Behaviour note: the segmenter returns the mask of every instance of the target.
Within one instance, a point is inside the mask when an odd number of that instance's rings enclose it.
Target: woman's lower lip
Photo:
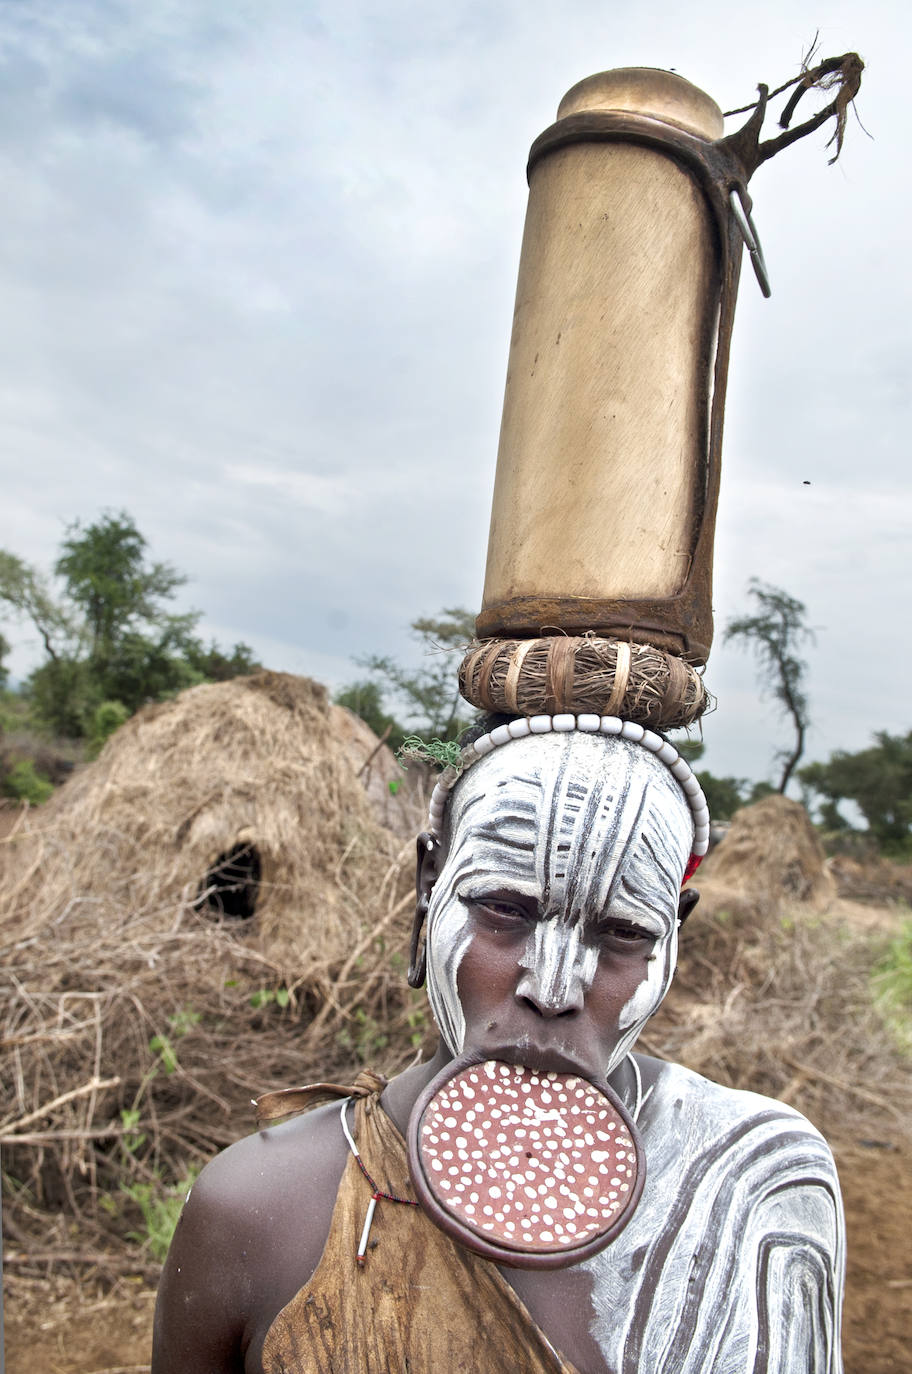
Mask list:
[[[591,1080],[595,1077],[590,1067],[579,1058],[555,1047],[538,1046],[527,1043],[513,1044],[497,1044],[465,1045],[466,1052],[474,1051],[485,1058],[519,1065],[536,1071],[578,1075]]]

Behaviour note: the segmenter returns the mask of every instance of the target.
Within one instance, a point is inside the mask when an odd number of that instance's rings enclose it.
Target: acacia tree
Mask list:
[[[752,649],[757,658],[762,690],[772,696],[794,728],[794,746],[776,752],[776,757],[783,765],[777,789],[782,794],[803,754],[809,719],[809,709],[805,686],[807,662],[798,655],[801,646],[814,640],[814,633],[805,623],[806,606],[784,591],[754,578],[749,582],[748,593],[755,603],[755,613],[732,618],[725,627],[724,640]]]

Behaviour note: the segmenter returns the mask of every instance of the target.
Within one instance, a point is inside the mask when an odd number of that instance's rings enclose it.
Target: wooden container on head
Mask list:
[[[496,474],[479,638],[593,633],[660,648],[699,666],[704,663],[712,640],[711,572],[723,399],[741,244],[728,232],[726,191],[712,157],[723,130],[721,111],[707,95],[674,73],[649,69],[622,69],[588,77],[563,97],[556,122],[532,146],[529,163],[529,200],[520,265]]]

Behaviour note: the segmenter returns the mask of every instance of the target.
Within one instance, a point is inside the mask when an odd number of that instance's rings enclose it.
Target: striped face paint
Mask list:
[[[605,1072],[612,1072],[667,992],[677,959],[677,899],[694,832],[687,800],[666,766],[642,747],[623,739],[573,732],[520,739],[495,750],[471,767],[453,790],[448,817],[448,853],[431,895],[428,917],[428,990],[433,1012],[447,1047],[455,1054],[477,1047],[466,1043],[466,1021],[459,986],[460,967],[478,934],[474,910],[503,912],[515,958],[515,997],[533,1004],[549,1026],[565,1011],[582,1009],[605,963],[626,957],[627,979],[635,969],[633,985],[614,1011]],[[625,946],[643,955],[632,959]]]

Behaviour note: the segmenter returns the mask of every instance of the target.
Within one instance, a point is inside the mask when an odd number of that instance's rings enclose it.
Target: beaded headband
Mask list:
[[[428,829],[435,835],[441,835],[449,792],[466,769],[496,748],[526,736],[577,731],[618,737],[643,746],[665,764],[680,786],[691,810],[694,827],[694,839],[683,882],[691,878],[708,850],[710,818],[704,794],[688,763],[671,744],[641,725],[612,716],[564,713],[520,718],[499,726],[480,737],[462,751],[460,768],[448,768],[435,785],[429,804]]]

